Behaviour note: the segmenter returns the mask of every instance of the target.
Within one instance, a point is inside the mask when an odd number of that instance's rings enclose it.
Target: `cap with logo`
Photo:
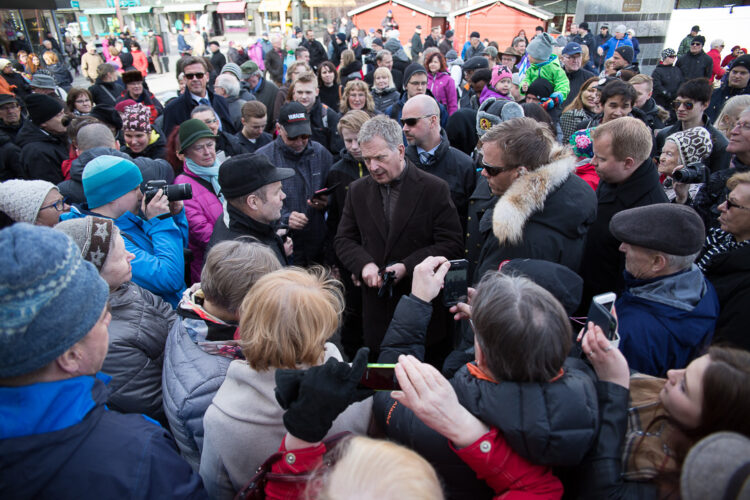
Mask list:
[[[297,102],[289,102],[282,106],[279,117],[279,123],[284,129],[288,137],[296,137],[302,135],[311,135],[310,121],[308,115],[304,106]]]

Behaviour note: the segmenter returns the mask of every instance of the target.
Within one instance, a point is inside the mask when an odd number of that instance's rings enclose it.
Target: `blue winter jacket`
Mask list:
[[[620,340],[619,348],[626,358],[631,369],[657,377],[665,377],[667,370],[684,368],[691,360],[700,355],[703,348],[711,342],[719,310],[719,301],[714,288],[694,264],[691,269],[672,275],[649,280],[638,280],[625,271],[626,290],[616,302]]]
[[[76,377],[64,380],[17,387],[0,387],[0,499],[41,499],[126,498],[130,499],[207,498],[200,478],[179,455],[168,432],[153,421],[141,415],[120,413],[108,410],[105,405],[107,390],[102,380],[106,375]]]
[[[633,44],[628,35],[626,34],[622,39],[618,40],[613,36],[606,42],[600,46],[605,52],[605,61],[612,57],[617,47],[623,45],[627,45],[633,47]]]
[[[136,255],[131,263],[132,269],[132,281],[142,287],[161,297],[175,308],[178,304],[185,286],[184,278],[185,274],[184,251],[188,244],[188,224],[184,209],[174,217],[161,218],[156,217],[148,221],[128,212],[113,221],[123,234],[126,250]],[[75,205],[70,212],[62,215],[61,220],[83,217],[89,215],[102,216]]]

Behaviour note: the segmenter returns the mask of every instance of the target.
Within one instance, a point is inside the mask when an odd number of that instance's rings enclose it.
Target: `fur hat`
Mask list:
[[[124,116],[123,125],[122,129],[125,131],[132,131],[143,132],[149,134],[151,133],[152,127],[150,122],[151,112],[150,108],[140,103],[135,104],[127,107],[123,110]]]
[[[523,108],[518,104],[512,101],[490,97],[484,101],[477,111],[476,118],[476,130],[479,137],[483,135],[493,126],[514,118],[524,117]]]
[[[137,82],[143,82],[144,78],[139,70],[130,70],[132,71],[127,71],[122,74],[122,79],[123,83],[127,86],[127,84]]]
[[[704,222],[693,208],[685,205],[668,203],[659,203],[646,206],[623,210],[612,217],[609,226],[610,231],[615,238],[623,242],[672,255],[685,256],[699,252],[703,246],[705,238]]]
[[[538,61],[546,62],[552,54],[555,41],[548,33],[542,33],[535,37],[529,44],[526,51],[528,55]]]
[[[9,216],[14,222],[26,222],[32,224],[36,222],[39,211],[46,197],[52,189],[58,189],[55,185],[47,181],[41,180],[28,180],[13,179],[0,183],[0,210]]]
[[[81,250],[81,255],[85,260],[94,264],[98,271],[100,272],[111,248],[113,237],[120,232],[111,219],[89,216],[80,218],[75,218],[63,221],[56,225],[55,229],[63,232],[69,236]]]
[[[87,335],[100,318],[109,296],[109,289],[94,266],[81,258],[79,249],[68,236],[51,228],[19,223],[0,231],[0,246],[3,250],[3,264],[0,268],[0,357],[3,361],[0,365],[0,378],[15,377],[43,368]]]
[[[701,162],[711,154],[713,147],[712,139],[709,132],[704,127],[695,127],[687,130],[680,131],[668,136],[666,140],[673,141],[678,147],[680,157],[679,160],[681,165],[685,166],[694,163]]]

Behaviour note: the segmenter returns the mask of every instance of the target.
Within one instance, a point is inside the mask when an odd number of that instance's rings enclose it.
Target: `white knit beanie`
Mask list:
[[[58,189],[55,185],[47,181],[39,180],[27,180],[11,179],[0,184],[0,210],[9,216],[14,222],[26,222],[32,224],[36,222],[39,211],[48,193],[53,189]]]

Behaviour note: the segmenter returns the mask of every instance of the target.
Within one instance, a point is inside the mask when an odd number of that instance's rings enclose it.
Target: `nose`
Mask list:
[[[625,243],[623,241],[618,248],[620,252],[626,253],[627,247]]]
[[[127,254],[126,258],[128,262],[132,261],[135,257],[135,255],[133,253],[127,252]]]
[[[721,203],[717,208],[721,213],[725,213],[728,211],[727,202],[725,201]]]

